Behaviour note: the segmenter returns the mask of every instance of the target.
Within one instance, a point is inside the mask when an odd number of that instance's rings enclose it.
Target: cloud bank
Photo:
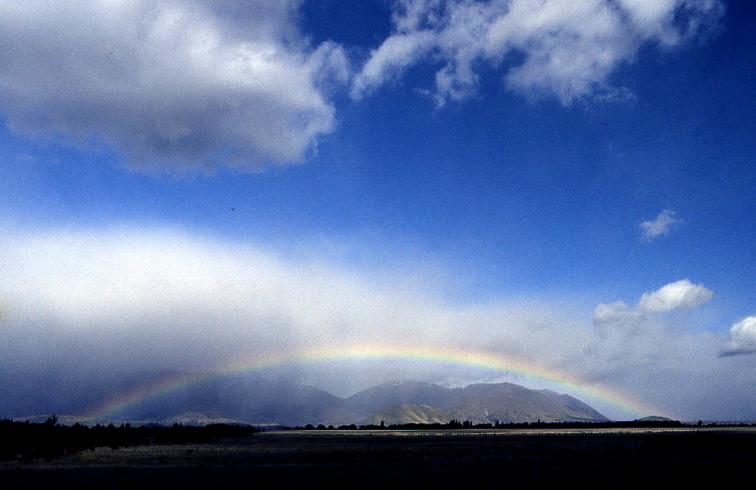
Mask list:
[[[194,372],[221,369],[237,360],[290,352],[293,357],[314,348],[335,348],[368,343],[427,348],[457,348],[516,358],[629,394],[645,402],[691,417],[731,416],[753,406],[752,391],[740,389],[750,381],[746,370],[731,369],[718,354],[722,340],[697,328],[656,321],[659,313],[695,307],[711,299],[712,292],[684,279],[643,295],[635,309],[604,304],[596,307],[596,324],[584,320],[585,311],[568,298],[548,300],[518,297],[502,297],[480,302],[462,302],[439,292],[437,275],[429,279],[423,268],[344,266],[316,247],[294,257],[281,255],[254,244],[223,241],[175,230],[122,228],[4,233],[0,241],[0,334],[4,340],[0,345],[0,411],[22,410],[12,403],[26,399],[32,408],[53,403],[55,389],[63,397],[94,392],[88,387],[97,380],[118,379],[168,369]],[[477,374],[488,378],[452,379],[458,372],[427,372],[416,369],[373,372],[369,366],[351,365],[348,373],[329,369],[301,371],[302,379],[324,388],[357,389],[382,381],[427,376],[426,381],[491,381],[502,373]],[[732,331],[741,348],[753,337],[752,319]],[[626,328],[641,313],[648,328]],[[728,406],[714,406],[727,399]]]
[[[670,48],[681,44],[700,34],[707,26],[716,25],[723,10],[722,4],[714,0],[618,0],[578,0],[567,2],[540,0],[507,0],[484,2],[457,0],[398,0],[393,11],[394,33],[372,52],[369,59],[355,79],[352,93],[357,99],[399,77],[411,67],[424,63],[441,67],[436,72],[433,93],[439,105],[464,98],[476,91],[482,65],[500,68],[505,72],[505,82],[510,89],[530,97],[555,97],[565,106],[583,98],[623,96],[624,89],[610,86],[610,77],[619,65],[632,62],[642,46],[649,44]]]
[[[314,147],[319,137],[333,130],[335,112],[322,87],[324,82],[343,80],[349,68],[342,49],[330,43],[310,47],[295,25],[298,0],[258,0],[254,2],[169,1],[56,1],[32,0],[22,3],[0,0],[0,110],[6,114],[11,129],[30,136],[59,139],[80,145],[105,144],[124,152],[130,165],[147,169],[180,172],[190,169],[209,169],[222,164],[246,170],[258,170],[270,164],[302,161]]]

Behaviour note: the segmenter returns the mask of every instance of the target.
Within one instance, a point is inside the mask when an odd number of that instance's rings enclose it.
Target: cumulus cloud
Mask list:
[[[644,313],[657,313],[670,311],[678,309],[689,308],[694,307],[707,302],[713,297],[713,292],[705,287],[701,284],[693,284],[689,280],[685,279],[664,286],[658,290],[650,293],[644,293],[641,297],[637,307]]]
[[[734,324],[730,329],[730,341],[721,355],[727,356],[756,353],[756,316],[749,316]]]
[[[36,137],[57,138],[80,145],[107,144],[125,153],[131,166],[180,172],[189,169],[210,169],[221,164],[248,170],[259,169],[269,164],[301,161],[313,150],[320,136],[334,129],[334,108],[328,100],[325,87],[330,82],[343,82],[350,71],[342,48],[331,43],[309,46],[298,31],[295,15],[301,0],[257,0],[253,2],[167,1],[140,0],[111,2],[31,0],[23,3],[1,0],[0,5],[0,109],[13,130]]]
[[[640,47],[648,43],[672,48],[698,35],[705,26],[715,24],[723,11],[720,0],[583,0],[568,2],[537,0],[397,0],[394,5],[392,34],[373,51],[358,71],[349,60],[346,47],[327,41],[313,47],[308,41],[298,13],[302,0],[260,0],[241,2],[200,0],[58,1],[31,0],[24,2],[0,1],[0,111],[12,130],[29,136],[82,145],[103,145],[117,150],[133,168],[174,172],[227,166],[250,171],[304,160],[315,151],[319,138],[335,129],[335,94],[349,87],[355,100],[404,75],[410,67],[427,63],[436,71],[433,94],[439,105],[475,94],[483,65],[504,70],[507,87],[528,96],[554,96],[564,104],[589,96],[602,100],[626,99],[631,96],[625,87],[611,87],[607,80],[619,64],[631,62]]]
[[[352,96],[359,98],[392,80],[414,65],[425,63],[439,66],[435,81],[435,96],[439,105],[466,97],[475,91],[481,64],[504,68],[507,87],[530,97],[554,96],[563,104],[568,105],[581,98],[595,96],[612,99],[615,93],[626,97],[627,89],[609,86],[609,76],[622,63],[632,62],[640,47],[650,43],[668,48],[677,46],[700,34],[705,27],[717,24],[724,8],[719,0],[578,0],[567,2],[548,0],[495,0],[488,2],[460,0],[397,0],[394,13],[394,33],[375,49],[354,82]]]
[[[666,285],[655,291],[644,293],[635,307],[631,308],[622,301],[608,304],[598,304],[595,309],[593,318],[595,323],[605,323],[619,320],[636,319],[656,314],[695,307],[708,302],[713,296],[713,292],[700,284],[694,284],[686,278]]]
[[[661,211],[654,220],[644,221],[639,226],[642,232],[642,239],[646,241],[650,241],[660,236],[669,234],[673,226],[681,222],[680,221],[673,210],[667,209]]]

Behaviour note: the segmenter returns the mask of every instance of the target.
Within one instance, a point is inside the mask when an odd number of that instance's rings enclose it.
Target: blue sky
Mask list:
[[[9,372],[32,370],[42,355],[64,373],[78,350],[54,349],[40,339],[57,338],[64,346],[89,337],[84,370],[205,366],[262,348],[295,350],[336,341],[351,344],[381,337],[416,344],[449,344],[528,359],[692,418],[756,418],[754,360],[756,341],[755,234],[756,49],[751,32],[756,10],[746,2],[709,0],[535,1],[336,0],[201,2],[90,2],[89,8],[73,8],[65,2],[1,2],[0,157],[0,221],[5,239],[0,288],[0,325],[12,340]],[[164,340],[163,346],[109,357],[118,342],[149,332]],[[206,348],[186,349],[193,342],[206,342]],[[232,300],[219,290],[228,285]]]

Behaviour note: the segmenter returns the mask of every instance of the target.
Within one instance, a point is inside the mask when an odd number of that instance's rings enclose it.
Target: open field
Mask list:
[[[11,462],[0,465],[0,488],[143,488],[149,485],[165,488],[287,488],[310,487],[316,484],[347,485],[356,488],[384,488],[388,485],[420,488],[541,488],[574,483],[590,488],[657,488],[712,483],[719,485],[751,481],[753,463],[756,459],[756,428],[682,429],[544,430],[362,431],[274,431],[258,433],[249,438],[204,444],[163,445],[139,446],[119,449],[99,448],[50,461]]]

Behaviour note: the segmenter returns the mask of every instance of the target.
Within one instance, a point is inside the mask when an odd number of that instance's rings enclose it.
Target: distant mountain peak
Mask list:
[[[168,392],[132,406],[118,414],[118,420],[127,421],[177,422],[185,424],[200,424],[213,420],[242,421],[254,425],[333,425],[369,423],[403,423],[408,420],[414,423],[446,423],[453,419],[478,423],[558,422],[563,421],[607,421],[606,417],[585,403],[571,396],[547,390],[535,390],[511,383],[476,383],[463,387],[449,388],[426,382],[410,380],[385,383],[370,387],[345,398],[338,397],[317,388],[281,379],[270,379],[257,375],[230,375],[215,378],[189,386],[185,389]]]
[[[512,383],[475,383],[462,388],[445,388],[432,383],[411,382],[387,383],[369,388],[354,395],[348,399],[355,411],[383,415],[386,410],[399,406],[424,406],[431,407],[459,420],[468,420],[475,423],[514,422],[606,421],[606,417],[585,403],[571,396],[557,393],[550,390],[534,390]]]

